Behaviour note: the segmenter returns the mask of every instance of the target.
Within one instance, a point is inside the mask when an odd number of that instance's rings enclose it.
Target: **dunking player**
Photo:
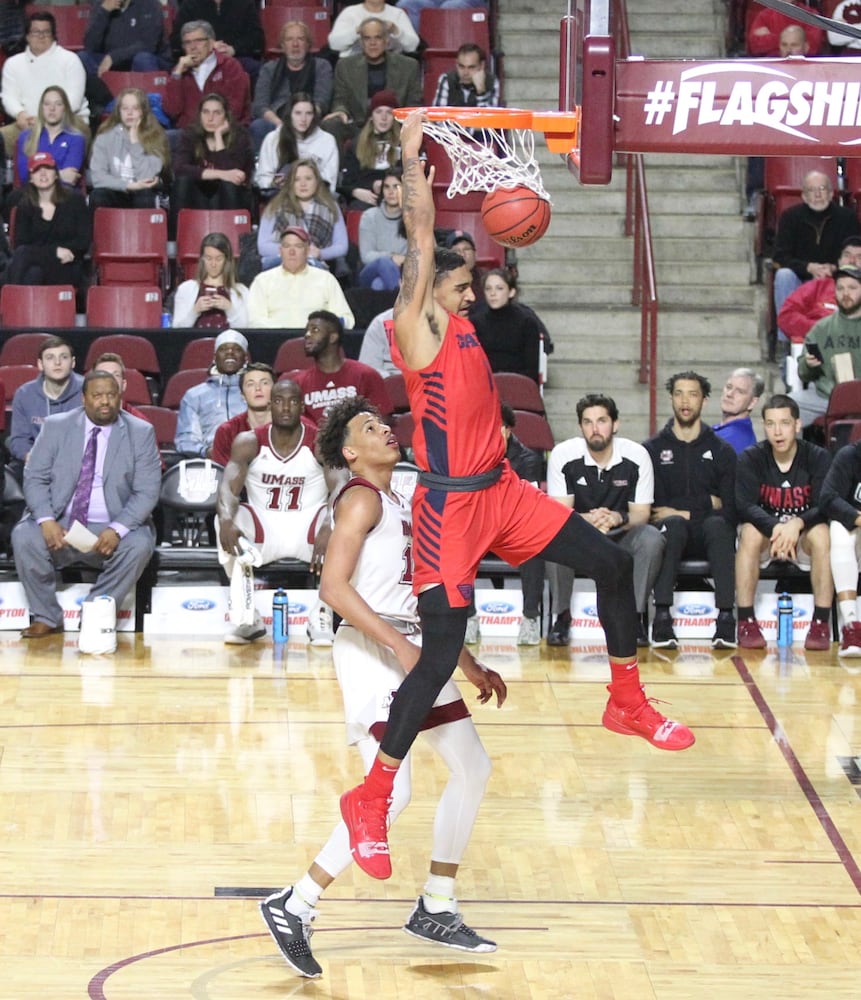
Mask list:
[[[341,796],[341,806],[355,860],[371,877],[388,878],[392,872],[386,832],[387,806],[396,772],[444,683],[450,678],[462,646],[479,561],[489,549],[516,565],[535,555],[570,567],[595,580],[599,616],[605,632],[611,671],[610,696],[603,715],[604,726],[621,734],[641,736],[660,749],[681,750],[695,742],[689,729],[658,714],[643,694],[636,657],[636,618],[631,556],[576,514],[517,477],[504,459],[504,443],[498,427],[499,404],[489,364],[465,315],[472,300],[471,277],[460,254],[434,247],[434,204],[419,153],[423,135],[422,112],[413,111],[402,128],[404,218],[408,244],[394,316],[393,361],[403,371],[416,428],[413,443],[417,463],[422,470],[414,498],[414,584],[424,637],[422,652],[395,699],[379,753],[363,784]]]
[[[351,478],[335,501],[335,523],[321,579],[321,594],[344,619],[334,640],[334,662],[344,701],[348,738],[361,752],[365,768],[372,766],[393,696],[418,655],[416,600],[412,592],[411,519],[409,504],[391,490],[392,471],[400,456],[397,439],[366,398],[354,397],[335,403],[326,413],[317,439],[318,453],[327,467],[348,468]],[[423,726],[428,740],[447,765],[451,774],[439,802],[434,824],[432,859],[427,883],[404,929],[416,937],[470,952],[493,952],[496,946],[463,923],[454,896],[455,875],[469,838],[492,766],[457,688],[450,679],[443,687]],[[310,926],[321,894],[352,862],[347,829],[341,822],[304,876],[294,885],[273,894],[259,905],[264,919],[286,961],[303,976],[314,978],[322,972],[309,947]],[[479,700],[486,703],[495,693],[498,705],[505,699],[505,686],[499,675],[478,665],[464,648],[459,662],[465,674],[481,690]],[[398,771],[388,818],[392,823],[411,798],[409,766]]]

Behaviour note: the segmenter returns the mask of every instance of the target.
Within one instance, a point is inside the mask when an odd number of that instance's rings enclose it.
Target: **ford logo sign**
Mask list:
[[[708,615],[715,610],[712,606],[705,604],[698,604],[694,603],[680,606],[676,609],[680,615],[688,617],[703,616]]]
[[[293,615],[300,615],[308,611],[308,606],[300,603],[288,602],[288,614]]]
[[[589,617],[598,618],[597,605],[590,605],[588,606],[584,606],[582,610],[583,614]]]
[[[498,615],[511,614],[514,610],[514,606],[506,602],[500,601],[490,601],[481,605],[481,610],[488,614]]]
[[[193,598],[182,602],[182,607],[187,610],[192,611],[206,611],[214,609],[216,607],[216,603],[211,600],[203,598]]]

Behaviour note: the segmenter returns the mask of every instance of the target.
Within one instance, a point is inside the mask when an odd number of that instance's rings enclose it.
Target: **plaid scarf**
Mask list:
[[[275,220],[275,230],[279,237],[284,230],[292,226],[298,226],[304,228],[309,233],[312,243],[317,247],[322,248],[330,245],[333,237],[335,218],[334,213],[321,202],[314,200],[308,204],[303,215],[298,216],[286,211],[279,211]]]

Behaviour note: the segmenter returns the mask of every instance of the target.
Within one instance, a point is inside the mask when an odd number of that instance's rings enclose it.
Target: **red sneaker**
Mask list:
[[[392,871],[387,835],[387,819],[390,800],[385,798],[363,798],[364,784],[344,793],[340,800],[341,815],[348,829],[351,852],[356,863],[364,872],[375,879],[384,880],[391,877]]]
[[[646,699],[644,695],[641,703],[631,708],[623,708],[615,702],[611,693],[603,715],[602,724],[609,730],[624,735],[640,736],[659,749],[675,751],[686,749],[695,743],[694,734],[686,726],[668,719],[657,711],[652,705],[653,699]]]
[[[861,657],[861,622],[857,621],[853,621],[843,626],[841,643],[838,652],[838,657]]]
[[[805,649],[811,651],[826,651],[830,650],[831,644],[831,631],[829,622],[812,620],[804,645]]]
[[[766,648],[767,644],[756,618],[740,619],[737,628],[737,639],[739,647],[749,649],[757,649]]]

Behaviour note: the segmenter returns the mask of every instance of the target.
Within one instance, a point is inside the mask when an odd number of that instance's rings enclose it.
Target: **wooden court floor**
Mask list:
[[[352,869],[324,895],[312,943],[324,978],[301,980],[284,964],[258,916],[257,899],[300,876],[337,818],[337,795],[360,777],[357,754],[346,747],[330,653],[293,642],[280,660],[266,643],[238,649],[208,641],[123,638],[114,657],[80,658],[72,635],[26,645],[13,633],[0,633],[0,997],[109,1000],[281,1000],[288,997],[516,1000],[717,1000],[747,998],[858,1000],[861,988],[861,661],[848,670],[833,653],[805,654],[798,648],[782,663],[772,651],[715,654],[705,645],[648,654],[642,670],[651,694],[672,703],[669,712],[695,728],[698,743],[686,753],[668,754],[601,729],[607,667],[600,649],[560,650],[485,641],[480,656],[509,679],[509,702],[500,710],[477,705],[473,715],[496,766],[458,885],[466,921],[500,943],[497,953],[473,956],[416,941],[400,930],[424,881],[433,811],[445,772],[424,747],[415,750],[413,803],[393,830],[394,876],[381,884]]]

